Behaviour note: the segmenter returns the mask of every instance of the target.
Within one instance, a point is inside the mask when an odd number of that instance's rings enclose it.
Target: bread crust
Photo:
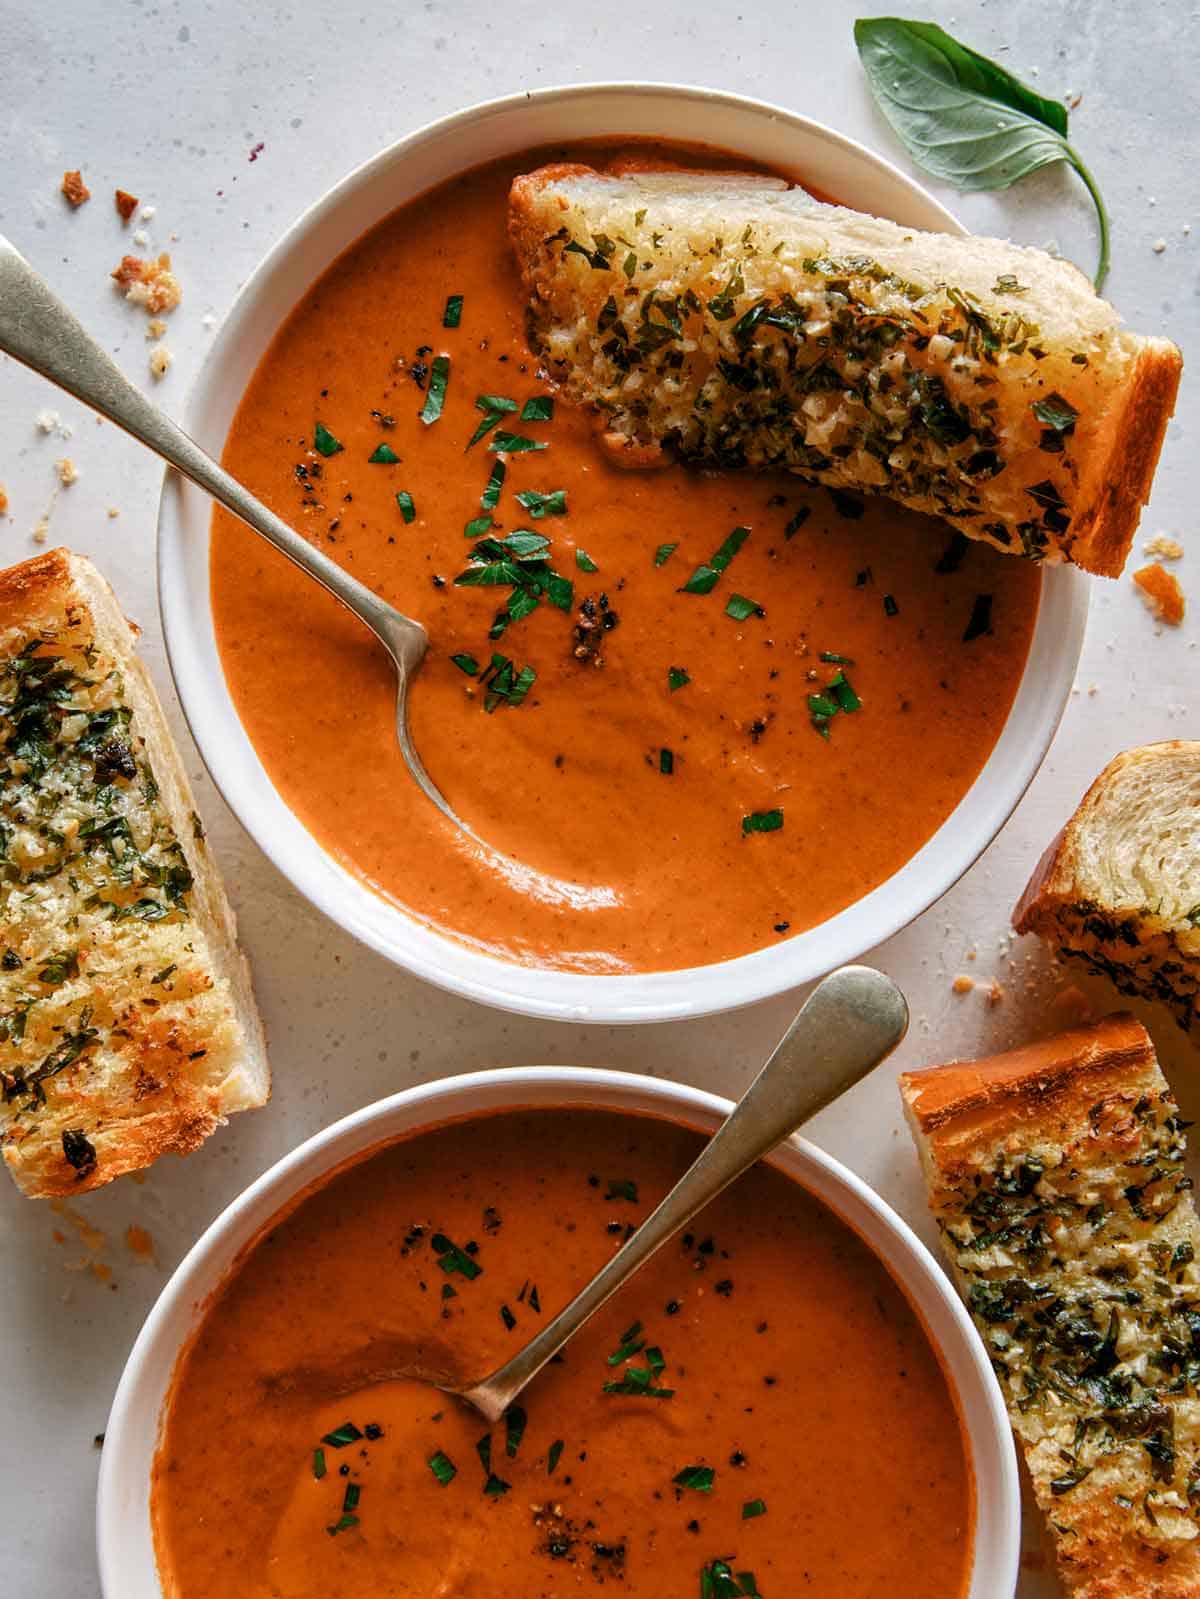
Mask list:
[[[14,685],[57,668],[66,680],[45,692],[62,710],[44,717],[44,770],[26,772],[11,724],[3,728],[8,766],[0,792],[3,846],[0,988],[0,1142],[9,1171],[31,1197],[74,1196],[152,1162],[164,1153],[194,1151],[231,1111],[263,1103],[270,1091],[265,1042],[232,914],[195,810],[188,781],[144,665],[133,650],[137,629],[124,618],[109,586],[90,562],[65,550],[54,550],[0,573],[0,669]],[[52,848],[38,835],[39,794],[53,813]],[[13,676],[16,657],[34,664]]]
[[[1132,827],[1131,813],[1120,799],[1130,781],[1144,782],[1149,791],[1162,790],[1162,805],[1170,804],[1169,789],[1179,773],[1189,774],[1192,786],[1200,792],[1200,741],[1169,740],[1124,751],[1113,758],[1089,787],[1075,812],[1043,853],[1012,913],[1012,925],[1019,934],[1037,933],[1064,958],[1077,959],[1097,973],[1109,977],[1122,993],[1167,1004],[1182,1028],[1189,1031],[1200,1014],[1200,926],[1186,914],[1188,907],[1167,908],[1165,884],[1156,892],[1151,863],[1134,873],[1138,886],[1136,896],[1125,892],[1125,883],[1098,881],[1095,860],[1115,854],[1121,841],[1114,830],[1122,818]],[[1175,842],[1162,845],[1162,855],[1180,855],[1180,839],[1195,838],[1191,857],[1200,859],[1200,810],[1194,815],[1171,818]],[[1141,825],[1150,830],[1154,819],[1148,816]],[[1152,863],[1156,851],[1143,850]]]
[[[530,302],[531,341],[571,397],[601,410],[603,445],[617,466],[656,466],[675,455],[702,465],[782,467],[833,487],[888,495],[1012,553],[1072,561],[1097,575],[1120,575],[1150,487],[1178,387],[1183,359],[1171,341],[1127,334],[1081,273],[1069,264],[1003,241],[924,234],[813,201],[808,212],[754,204],[758,175],[701,174],[663,165],[649,175],[676,174],[679,188],[646,191],[652,223],[657,194],[670,194],[673,221],[661,236],[615,193],[618,177],[577,163],[555,163],[513,180],[508,229]],[[909,331],[841,377],[864,385],[878,359],[880,388],[872,410],[814,395],[806,386],[813,342],[807,335],[770,332],[800,314],[794,294],[824,326],[818,277],[850,272],[849,304]],[[997,325],[1027,305],[1033,315],[1063,306],[1057,330],[1008,342],[999,366],[985,353],[979,381],[993,385],[965,441],[910,400],[919,422],[897,423],[897,398],[914,372],[967,414],[979,393],[958,372],[984,309]],[[665,372],[657,355],[665,330],[646,308],[659,286],[687,327],[683,352],[671,344]],[[770,236],[762,252],[703,232],[721,233],[722,188],[730,195],[730,233],[763,228]],[[621,237],[599,272],[585,244],[591,238]],[[926,291],[911,314],[912,294],[869,284],[898,284],[905,273]],[[926,354],[935,324],[959,354]],[[747,285],[736,291],[723,276],[735,262],[745,267]],[[1040,438],[1029,412],[1042,401],[1050,419]],[[754,315],[776,302],[784,321],[755,323]],[[794,239],[773,268],[769,240]],[[1062,394],[1075,396],[1075,421],[1063,425]],[[716,325],[706,313],[724,293],[728,307]],[[1011,298],[994,299],[997,287],[1025,278]],[[940,298],[956,307],[931,316],[923,307]],[[657,342],[640,349],[636,336],[649,325]],[[889,419],[879,439],[867,438],[884,414]],[[904,373],[894,370],[896,351],[906,351]],[[622,169],[634,186],[646,171]],[[634,383],[624,380],[635,346]],[[806,247],[818,260],[797,266]],[[828,348],[816,365],[837,361]],[[841,258],[824,268],[821,253]]]
[[[1200,1405],[1190,1366],[1177,1376],[1176,1355],[1200,1300],[1200,1227],[1183,1170],[1183,1125],[1145,1029],[1132,1016],[1120,1014],[1009,1053],[902,1074],[899,1089],[921,1158],[944,1248],[999,1378],[1038,1500],[1054,1531],[1060,1576],[1072,1599],[1196,1599],[1200,1586]]]

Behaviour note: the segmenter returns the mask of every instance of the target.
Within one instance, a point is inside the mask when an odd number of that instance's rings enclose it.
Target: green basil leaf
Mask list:
[[[398,464],[400,458],[386,442],[381,442],[368,458],[368,464]]]
[[[913,159],[929,173],[964,190],[1001,190],[1048,165],[1064,161],[1074,168],[1092,196],[1100,224],[1100,258],[1095,277],[1097,290],[1103,285],[1109,265],[1109,218],[1094,179],[1067,139],[1067,108],[1037,94],[998,65],[956,41],[937,25],[885,17],[855,21],[855,39],[874,98]]]
[[[549,420],[553,418],[554,410],[554,399],[550,396],[541,395],[531,397],[525,401],[520,414],[520,420],[524,422]]]
[[[784,819],[782,809],[777,808],[768,811],[750,813],[742,817],[742,830],[744,836],[753,833],[764,833],[779,830],[783,827]]]
[[[586,573],[596,573],[599,569],[597,564],[586,551],[577,548],[575,552],[575,558],[578,569]]]
[[[535,441],[525,436],[498,429],[489,443],[489,449],[496,452],[515,453],[544,450],[548,447],[546,441]]]
[[[463,304],[463,294],[453,294],[447,297],[443,318],[443,327],[448,328],[455,328],[460,327]]]
[[[412,495],[407,491],[402,490],[397,493],[396,498],[397,504],[405,523],[412,523],[417,515]]]
[[[498,459],[494,464],[481,498],[481,505],[483,509],[489,511],[494,509],[499,500],[506,473],[506,465],[504,461]]]

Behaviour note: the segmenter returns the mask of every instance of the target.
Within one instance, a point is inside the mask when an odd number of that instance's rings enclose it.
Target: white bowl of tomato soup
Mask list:
[[[172,669],[198,748],[232,808],[272,860],[312,903],[365,943],[428,980],[488,1004],[552,1018],[616,1023],[678,1018],[740,1006],[811,980],[902,928],[950,886],[998,833],[1043,759],[1070,691],[1086,618],[1086,581],[1073,568],[1038,569],[900,512],[764,474],[617,471],[595,445],[590,420],[556,397],[525,345],[522,301],[504,231],[511,176],[559,155],[767,167],[848,204],[925,228],[962,231],[940,204],[876,155],[801,116],[735,96],[669,86],[606,85],[541,91],[476,107],[412,134],[345,179],[295,224],[251,277],[219,333],[188,404],[187,427],[307,535],[430,630],[431,648],[410,693],[410,723],[426,764],[454,807],[498,853],[486,857],[417,792],[395,747],[392,670],[373,640],[326,594],[190,486],[168,475],[160,511],[159,590]],[[553,554],[557,584],[534,614],[501,625],[494,591],[457,583],[478,538],[517,532]],[[719,556],[745,604],[737,615],[688,593],[688,573]],[[835,691],[849,714],[813,720],[808,697]]]
[[[510,1354],[592,1274],[679,1175],[731,1104],[689,1087],[611,1071],[544,1066],[470,1074],[409,1090],[355,1113],[313,1137],[255,1181],[205,1232],[169,1280],[132,1350],[107,1425],[98,1494],[99,1561],[105,1599],[250,1599],[315,1592],[367,1599],[399,1590],[445,1594],[579,1592],[614,1576],[628,1595],[722,1593],[788,1599],[804,1586],[845,1599],[1002,1599],[1013,1592],[1018,1564],[1019,1497],[1012,1437],[988,1357],[949,1282],[905,1223],[847,1169],[799,1136],[738,1182],[619,1292],[493,1430],[445,1395],[390,1375],[417,1365],[475,1378]]]

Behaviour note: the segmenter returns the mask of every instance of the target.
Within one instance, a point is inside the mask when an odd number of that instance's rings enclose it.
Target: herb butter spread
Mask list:
[[[244,1035],[233,1009],[235,984],[220,970],[210,944],[211,910],[198,917],[196,874],[204,833],[175,772],[151,760],[146,722],[161,716],[130,647],[127,624],[103,628],[78,582],[93,583],[96,605],[112,599],[86,564],[57,552],[23,569],[26,583],[14,598],[14,573],[5,574],[0,601],[0,1115],[5,1157],[22,1185],[73,1193],[145,1162],[163,1147],[190,1148],[221,1118],[223,1079],[232,1076]]]
[[[942,1240],[1001,1385],[1014,1430],[1023,1444],[1038,1500],[1053,1527],[1063,1582],[1080,1599],[1191,1595],[1200,1584],[1200,1229],[1184,1164],[1186,1127],[1140,1023],[1117,1015],[1092,1028],[987,1060],[904,1075],[903,1093],[926,1163],[931,1202]]]

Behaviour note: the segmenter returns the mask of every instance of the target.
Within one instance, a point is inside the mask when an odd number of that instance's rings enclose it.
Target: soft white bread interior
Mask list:
[[[617,464],[654,465],[667,455],[710,465],[785,468],[832,487],[882,493],[1015,554],[1072,561],[1098,574],[1120,573],[1148,490],[1182,370],[1179,352],[1168,340],[1130,334],[1077,268],[1043,252],[997,240],[926,233],[815,200],[769,177],[689,172],[607,172],[561,163],[516,178],[510,197],[510,231],[526,290],[533,345],[571,397],[596,409]]]
[[[1043,857],[1012,915],[1016,931],[1038,933],[1064,956],[1110,978],[1122,994],[1163,1002],[1187,1031],[1200,1017],[1200,742],[1175,740],[1132,749],[1115,757],[1095,781],[1071,818]]]
[[[12,1177],[31,1196],[59,1196],[94,1188],[171,1151],[195,1149],[233,1111],[263,1104],[270,1093],[264,1035],[231,910],[196,813],[189,785],[148,674],[134,651],[135,629],[125,619],[109,585],[86,559],[58,549],[0,573],[0,1143]]]
[[[901,1093],[924,1166],[930,1203],[946,1254],[997,1376],[1042,1510],[1053,1529],[1060,1577],[1072,1599],[1197,1599],[1200,1581],[1200,1229],[1184,1164],[1185,1128],[1144,1028],[1129,1015],[1121,1016],[1002,1055],[902,1075]]]

